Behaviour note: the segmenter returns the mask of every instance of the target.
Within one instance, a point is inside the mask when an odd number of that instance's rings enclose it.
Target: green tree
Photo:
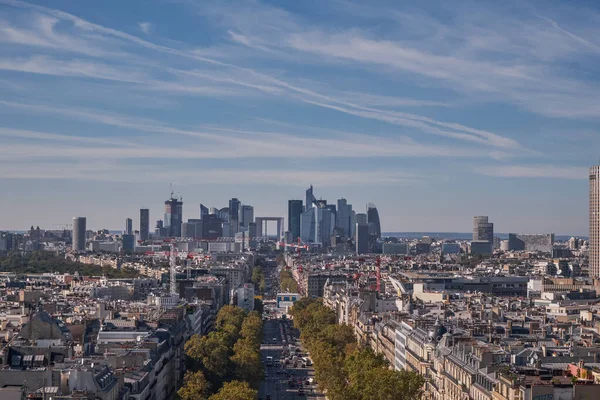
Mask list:
[[[217,314],[216,321],[216,328],[219,329],[223,328],[224,325],[230,324],[240,329],[246,315],[245,311],[241,308],[236,306],[230,305],[226,305],[221,308]]]
[[[227,336],[227,343],[231,348],[239,338],[241,328],[246,315],[245,311],[239,307],[231,305],[224,305],[217,314],[216,323],[217,331],[224,332]]]
[[[368,374],[373,370],[387,369],[387,361],[380,355],[375,354],[370,348],[363,348],[355,351],[346,358],[344,362],[344,369],[348,377],[349,384],[348,387],[348,395],[349,399],[360,399],[365,398],[364,396],[365,388],[367,384]]]
[[[247,382],[231,381],[232,382],[225,383],[218,393],[212,395],[208,400],[254,400],[257,398],[258,394],[257,390],[252,389]]]
[[[260,351],[252,342],[247,339],[241,339],[234,345],[234,354],[231,359],[235,366],[235,376],[240,380],[250,383],[254,388],[258,388],[258,386],[263,377],[263,373],[264,369],[260,357]]]
[[[261,343],[263,339],[263,325],[262,318],[258,312],[252,311],[244,320],[240,332],[241,337],[246,340],[250,341],[255,347],[259,348]]]
[[[204,371],[210,375],[211,382],[218,383],[218,380],[225,377],[228,371],[228,361],[231,354],[231,349],[228,344],[229,338],[224,332],[212,332],[207,335],[202,337],[195,335],[186,343],[184,349],[187,356],[200,362]]]
[[[177,393],[181,398],[183,400],[203,400],[207,399],[208,395],[211,385],[206,379],[204,375],[201,371],[193,372],[187,371],[184,377],[184,382],[183,386],[179,389]]]

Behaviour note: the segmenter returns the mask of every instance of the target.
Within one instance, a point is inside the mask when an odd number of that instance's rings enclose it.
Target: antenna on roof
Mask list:
[[[170,198],[173,198],[174,194],[173,185],[174,184],[170,183]]]

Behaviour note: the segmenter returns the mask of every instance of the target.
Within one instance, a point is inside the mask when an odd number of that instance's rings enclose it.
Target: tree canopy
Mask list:
[[[214,395],[210,396],[209,400],[255,400],[258,394],[257,390],[251,388],[247,382],[236,381],[232,381],[224,384],[222,388]]]
[[[217,315],[216,322],[216,330],[205,336],[193,335],[185,345],[185,352],[188,358],[188,368],[192,371],[197,371],[203,374],[209,384],[210,390],[214,393],[220,388],[225,388],[228,382],[236,378],[240,382],[247,383],[256,388],[263,377],[263,366],[260,356],[260,347],[263,325],[261,316],[256,312],[246,313],[242,308],[227,305],[221,308]],[[190,380],[189,386],[194,386],[196,381]],[[195,389],[191,387],[189,392],[194,393]],[[232,386],[229,390],[240,387]],[[218,393],[210,397],[210,399],[222,392]],[[230,392],[225,391],[223,397]],[[183,393],[188,393],[184,389]]]
[[[370,347],[360,348],[350,326],[336,324],[335,313],[323,305],[320,300],[310,299],[303,299],[296,302],[292,308],[291,313],[294,319],[294,324],[301,332],[301,337],[311,355],[314,365],[316,378],[330,400],[415,400],[421,397],[424,380],[421,375],[413,372],[392,370],[383,356],[375,354]]]
[[[211,385],[206,379],[202,371],[192,372],[187,371],[184,377],[184,385],[179,389],[177,393],[181,398],[183,400],[206,400]]]
[[[139,272],[131,268],[117,269],[110,267],[101,267],[97,265],[85,264],[58,256],[52,253],[41,251],[23,254],[19,252],[13,252],[6,255],[0,255],[0,271],[5,272],[11,272],[19,274],[36,273],[48,273],[73,274],[77,271],[80,276],[105,276],[108,278],[130,278],[140,276]]]

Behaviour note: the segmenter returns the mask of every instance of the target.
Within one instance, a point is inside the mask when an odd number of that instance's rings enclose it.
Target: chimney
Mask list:
[[[579,370],[580,369],[584,369],[584,366],[585,364],[583,359],[580,359],[578,363]]]
[[[542,355],[543,357],[547,357],[547,348],[546,344],[542,344]]]
[[[507,324],[505,332],[505,336],[509,338],[512,332],[512,320],[508,319],[510,320],[507,320]]]

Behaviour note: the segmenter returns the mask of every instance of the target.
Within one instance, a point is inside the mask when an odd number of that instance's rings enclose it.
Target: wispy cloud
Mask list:
[[[476,168],[475,172],[488,176],[508,178],[541,178],[564,179],[572,179],[583,180],[588,178],[588,169],[584,167],[545,165],[504,165],[506,166],[483,167]]]
[[[516,141],[491,132],[470,128],[460,124],[445,122],[412,114],[396,113],[374,107],[366,107],[355,102],[361,102],[358,95],[353,103],[332,94],[325,94],[290,81],[272,76],[247,67],[199,56],[191,52],[156,44],[117,30],[94,24],[67,13],[13,0],[2,0],[7,3],[47,13],[55,18],[60,18],[70,21],[80,30],[119,39],[144,48],[200,62],[206,65],[221,67],[222,72],[174,69],[166,67],[169,72],[187,76],[192,76],[200,80],[187,85],[182,82],[158,82],[147,77],[132,75],[130,71],[115,70],[110,65],[95,67],[96,63],[86,63],[82,61],[64,63],[48,58],[23,60],[15,62],[7,60],[0,64],[0,68],[25,72],[54,74],[61,76],[71,74],[75,76],[85,76],[144,84],[151,83],[153,88],[195,94],[205,92],[202,81],[223,83],[229,86],[246,88],[324,108],[367,119],[371,119],[419,130],[425,133],[492,146],[515,148],[520,147]],[[319,46],[328,46],[329,38],[315,38],[315,52]],[[427,59],[417,62],[415,69],[427,68]],[[507,68],[504,73],[508,75],[520,73],[515,68]],[[453,60],[438,57],[437,66]],[[280,27],[272,21],[264,21],[274,26],[273,30],[280,31]],[[502,69],[486,63],[481,69],[491,68]],[[373,103],[373,97],[366,96],[367,103]],[[292,45],[296,49],[302,49],[302,46]],[[401,99],[406,105],[410,99]],[[293,34],[288,41],[294,43]],[[390,50],[385,48],[378,50],[384,52]],[[246,42],[238,36],[237,41]],[[137,65],[131,67],[132,71],[137,69]],[[454,69],[460,69],[462,65],[457,65]],[[353,53],[350,48],[344,52]],[[330,55],[335,54],[332,47]],[[386,99],[388,103],[392,100]]]
[[[152,26],[152,24],[148,22],[139,22],[138,25],[139,28],[143,33],[148,34],[150,33]]]

